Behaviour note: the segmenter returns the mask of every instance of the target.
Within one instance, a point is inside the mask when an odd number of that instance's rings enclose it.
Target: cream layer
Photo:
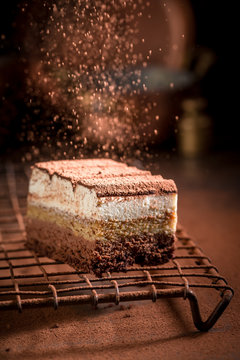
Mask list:
[[[45,171],[38,168],[33,168],[29,186],[28,206],[37,208],[40,207],[61,214],[65,214],[70,217],[75,217],[83,219],[105,221],[121,221],[119,222],[130,221],[150,217],[162,219],[168,214],[172,215],[172,219],[169,225],[169,230],[176,231],[177,215],[177,193],[128,196],[97,197],[95,190],[90,189],[78,183],[74,189],[70,180],[62,178],[55,174],[51,176]]]

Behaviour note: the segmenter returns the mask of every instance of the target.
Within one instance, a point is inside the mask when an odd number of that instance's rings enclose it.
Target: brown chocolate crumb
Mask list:
[[[127,313],[128,314],[123,315],[123,318],[127,318],[131,317],[131,315]]]
[[[103,306],[103,309],[111,308],[114,307],[114,304],[110,303],[105,306]]]
[[[54,324],[54,325],[50,327],[50,329],[54,329],[59,328],[59,325],[58,324]]]
[[[130,304],[128,305],[120,305],[119,308],[120,311],[132,309],[131,308],[134,306]]]

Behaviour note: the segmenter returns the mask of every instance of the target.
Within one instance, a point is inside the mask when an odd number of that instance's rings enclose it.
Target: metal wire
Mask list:
[[[127,269],[126,273],[109,273],[100,278],[77,271],[64,264],[39,256],[25,248],[25,232],[24,219],[26,208],[27,179],[20,167],[16,173],[13,164],[8,163],[4,172],[0,173],[0,181],[3,189],[9,189],[0,193],[0,204],[3,208],[0,212],[0,259],[0,309],[7,309],[16,308],[20,311],[26,308],[40,306],[49,306],[53,305],[55,309],[62,305],[92,303],[96,308],[97,304],[110,302],[117,304],[124,301],[149,300],[155,302],[160,298],[180,297],[190,302],[193,320],[197,328],[204,331],[213,326],[230,301],[233,294],[233,290],[219,273],[217,269],[181,226],[178,226],[177,235],[177,245],[174,257],[169,263],[161,266],[133,266]],[[204,292],[210,289],[220,294],[221,300],[205,322],[203,322],[199,310],[197,297],[193,290]],[[25,193],[23,189],[25,185]]]

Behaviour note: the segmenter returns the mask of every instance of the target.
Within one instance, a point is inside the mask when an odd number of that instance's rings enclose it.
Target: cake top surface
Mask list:
[[[160,175],[152,175],[149,171],[141,170],[135,167],[108,159],[85,159],[81,160],[62,160],[37,163],[33,166],[48,173],[50,177],[56,175],[67,180],[71,181],[74,189],[78,183],[93,190],[94,189],[98,197],[113,196],[127,196],[171,193],[176,193],[177,189],[173,180],[166,180]]]

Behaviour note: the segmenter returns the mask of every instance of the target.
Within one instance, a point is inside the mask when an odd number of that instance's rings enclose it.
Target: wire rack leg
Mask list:
[[[234,293],[228,289],[222,297],[222,299],[217,305],[206,321],[203,321],[200,313],[199,306],[197,298],[195,294],[192,290],[188,290],[187,295],[187,299],[189,300],[192,314],[193,321],[197,329],[201,331],[207,331],[211,328],[213,327],[213,326],[222,314],[228,305]]]

